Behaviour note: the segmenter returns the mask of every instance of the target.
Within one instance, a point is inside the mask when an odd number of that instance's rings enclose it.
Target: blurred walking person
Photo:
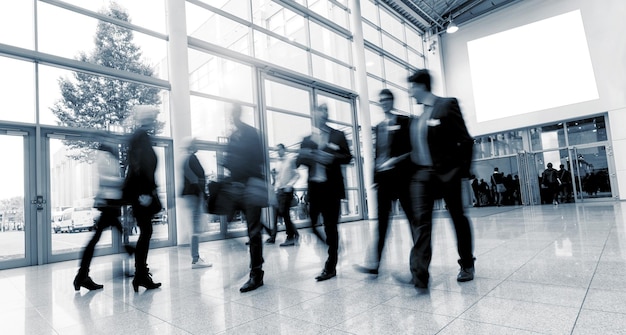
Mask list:
[[[327,124],[329,116],[327,104],[323,104],[316,107],[313,114],[315,124],[312,134],[304,138],[296,162],[296,166],[304,165],[308,167],[308,196],[311,225],[314,233],[321,238],[316,227],[321,213],[326,235],[325,241],[328,246],[328,258],[322,271],[315,279],[319,281],[327,280],[336,276],[336,267],[338,260],[338,244],[339,240],[337,224],[339,219],[341,199],[345,199],[345,188],[341,165],[349,163],[352,158],[344,132],[332,128]]]
[[[140,230],[139,238],[136,245],[135,260],[135,275],[132,282],[134,291],[138,293],[138,287],[142,286],[148,289],[155,289],[160,287],[161,283],[154,282],[149,271],[147,260],[151,237],[153,232],[152,217],[163,208],[156,192],[157,186],[155,180],[155,173],[157,165],[157,156],[152,147],[150,132],[154,131],[158,109],[153,106],[142,105],[134,107],[135,120],[139,126],[129,138],[127,157],[128,165],[126,178],[124,183],[123,198],[131,204],[134,217]]]
[[[411,145],[409,136],[410,122],[410,117],[393,113],[394,101],[393,93],[388,89],[383,89],[379,94],[379,101],[384,112],[386,118],[376,126],[375,131],[376,136],[374,182],[377,188],[378,218],[378,228],[375,240],[376,248],[376,258],[366,266],[355,265],[355,269],[360,272],[372,274],[378,274],[379,267],[386,239],[393,202],[398,198],[406,216],[410,223],[413,217],[409,188],[411,175],[413,167],[410,160]]]
[[[456,98],[444,98],[434,95],[431,91],[431,77],[428,70],[419,69],[407,79],[410,85],[409,92],[418,104],[424,105],[424,112],[411,123],[411,140],[412,146],[411,159],[416,166],[411,182],[411,193],[414,216],[412,231],[414,243],[410,256],[410,269],[415,287],[424,289],[428,287],[429,279],[429,267],[432,256],[431,237],[434,200],[443,198],[453,223],[456,235],[460,269],[456,280],[460,282],[471,281],[474,277],[473,239],[471,225],[465,214],[462,199],[462,179],[469,177],[473,150],[473,139],[468,132]]]
[[[188,154],[183,166],[184,184],[182,194],[191,212],[192,229],[192,233],[190,246],[192,259],[192,269],[211,267],[213,265],[200,257],[199,250],[199,235],[202,231],[201,221],[206,195],[205,191],[206,181],[205,172],[196,155],[197,150],[196,139],[191,139],[187,145],[186,149]]]
[[[233,183],[237,183],[245,187],[243,196],[235,200],[234,209],[243,211],[246,219],[249,241],[250,265],[250,273],[248,281],[240,288],[240,293],[255,290],[263,285],[264,272],[262,266],[264,261],[263,256],[262,233],[263,225],[261,221],[261,211],[263,206],[253,202],[253,197],[248,186],[253,179],[266,184],[265,177],[263,173],[264,155],[260,135],[256,129],[242,121],[242,107],[236,103],[232,108],[231,115],[235,128],[229,138],[225,160],[222,165],[230,171],[230,177]],[[267,193],[267,184],[265,188]]]
[[[283,247],[295,245],[299,237],[297,230],[291,219],[290,214],[291,203],[294,196],[294,186],[299,177],[295,164],[295,159],[286,155],[285,145],[281,143],[277,145],[279,158],[274,186],[276,194],[277,203],[274,212],[274,224],[271,231],[272,244],[275,240],[277,233],[278,220],[279,216],[283,218],[285,225],[286,235],[286,240],[279,245]]]
[[[118,218],[121,214],[122,194],[122,187],[123,179],[120,175],[120,165],[117,146],[104,143],[100,143],[96,152],[96,162],[98,170],[98,175],[99,187],[94,202],[94,207],[100,211],[100,216],[96,224],[95,233],[82,252],[80,268],[73,282],[74,287],[77,292],[81,286],[89,290],[103,289],[103,285],[95,283],[88,274],[96,245],[100,240],[103,230],[109,227],[114,227],[123,235],[123,228]],[[131,255],[135,249],[130,246],[125,245],[126,251]]]

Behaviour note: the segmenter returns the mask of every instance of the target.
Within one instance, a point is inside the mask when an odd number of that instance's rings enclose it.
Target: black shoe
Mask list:
[[[474,279],[474,274],[475,270],[474,267],[470,267],[466,268],[461,267],[461,268],[457,277],[457,281],[460,282],[465,282],[470,281]]]
[[[267,244],[275,244],[275,238],[273,237],[268,238],[265,242]]]
[[[153,281],[150,273],[141,274],[141,275],[136,273],[135,277],[133,278],[132,285],[135,292],[138,292],[138,287],[140,286],[144,287],[148,290],[155,289],[161,287],[162,283],[156,283]]]
[[[372,268],[364,266],[358,265],[359,264],[354,264],[353,267],[356,271],[363,273],[377,275],[379,274],[378,268]]]
[[[288,237],[284,242],[280,244],[281,247],[290,246],[294,246],[296,242],[296,238],[294,237]]]
[[[474,257],[471,262],[472,266],[464,266],[460,259],[459,261],[458,259],[458,264],[459,264],[461,268],[457,277],[457,281],[460,282],[465,282],[470,281],[474,279],[475,268],[474,267],[473,262],[475,259]],[[466,265],[470,265],[468,264],[464,264]]]
[[[103,285],[95,283],[89,276],[84,277],[77,275],[74,280],[73,284],[76,291],[79,291],[81,286],[89,290],[95,290],[102,289]]]
[[[261,275],[257,274],[258,275],[251,274],[249,280],[240,288],[240,292],[248,292],[254,290],[255,290],[260,287],[263,286],[263,274],[261,271]]]
[[[336,276],[336,271],[327,271],[325,268],[321,273],[321,274],[316,277],[315,276],[316,281],[324,281],[332,278]]]

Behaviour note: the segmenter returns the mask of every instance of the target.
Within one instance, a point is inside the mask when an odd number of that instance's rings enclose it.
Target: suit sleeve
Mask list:
[[[459,158],[462,171],[462,177],[469,177],[473,155],[473,146],[474,140],[469,134],[459,106],[457,99],[454,98],[450,100],[448,120],[452,125],[452,128],[455,129],[457,151],[460,155]]]
[[[351,155],[345,134],[341,131],[336,130],[332,132],[334,133],[335,141],[338,146],[338,150],[328,150],[328,147],[324,150],[333,154],[334,158],[333,159],[333,164],[338,164],[342,165],[345,164],[349,164],[352,159],[352,155]]]

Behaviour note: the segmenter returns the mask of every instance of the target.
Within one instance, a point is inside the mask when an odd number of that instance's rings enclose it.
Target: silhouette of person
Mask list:
[[[410,159],[411,146],[409,136],[410,121],[409,117],[392,113],[394,104],[394,95],[389,89],[383,89],[379,94],[379,101],[385,115],[385,120],[379,123],[375,129],[376,136],[374,182],[377,188],[378,220],[378,228],[375,243],[377,248],[376,258],[372,263],[365,266],[355,265],[355,269],[360,272],[373,274],[377,275],[386,239],[393,202],[398,198],[409,223],[412,219],[413,215],[410,197],[410,180],[413,168]]]
[[[231,111],[232,121],[235,127],[229,138],[224,165],[230,172],[230,176],[233,182],[247,185],[250,179],[255,178],[265,181],[265,177],[263,173],[264,155],[260,135],[256,129],[242,121],[242,105],[234,104]],[[235,200],[234,209],[243,211],[246,219],[249,240],[250,266],[250,273],[248,281],[240,288],[240,293],[255,290],[263,285],[264,272],[262,268],[263,260],[262,230],[261,215],[262,207],[250,202],[250,193],[240,198]]]
[[[295,245],[299,235],[295,226],[291,219],[290,214],[291,203],[294,197],[294,186],[299,177],[295,164],[295,159],[286,155],[285,145],[281,143],[277,145],[278,149],[278,164],[274,187],[276,191],[276,198],[277,202],[274,214],[274,224],[271,232],[270,243],[274,243],[277,232],[278,219],[280,215],[283,218],[287,236],[285,242],[281,243],[280,246],[290,246]]]
[[[100,211],[100,216],[96,224],[95,231],[93,236],[84,249],[81,257],[80,268],[73,282],[74,287],[77,291],[82,287],[92,290],[102,289],[103,285],[95,283],[88,274],[96,246],[101,237],[103,230],[109,227],[114,227],[122,234],[123,228],[119,220],[121,214],[122,194],[122,186],[123,180],[120,176],[120,165],[117,146],[104,143],[100,143],[96,155],[96,160],[98,171],[99,188],[95,198],[94,206]],[[134,248],[128,245],[124,245],[129,255],[134,252]]]
[[[546,189],[546,194],[554,205],[558,205],[558,193],[559,189],[558,172],[557,170],[553,168],[553,164],[548,162],[547,167],[542,174],[542,182]]]
[[[337,225],[339,220],[341,199],[345,199],[345,188],[341,165],[349,163],[352,158],[345,135],[342,131],[331,128],[327,123],[329,117],[327,104],[323,104],[316,107],[313,113],[315,125],[312,134],[304,138],[296,162],[296,166],[305,165],[309,169],[308,180],[308,196],[309,208],[312,230],[319,238],[323,240],[316,229],[320,213],[322,215],[326,237],[325,241],[328,246],[328,258],[322,271],[315,279],[319,281],[327,280],[336,276],[336,267],[338,260],[338,245],[339,239]]]
[[[190,246],[192,259],[192,269],[211,267],[213,265],[201,258],[199,252],[199,235],[201,232],[201,220],[204,203],[206,196],[205,191],[206,179],[205,172],[196,155],[197,149],[196,139],[191,139],[186,147],[188,155],[184,163],[183,169],[184,173],[184,184],[182,194],[187,204],[191,211],[192,218],[192,233]]]
[[[135,254],[135,275],[132,282],[134,291],[138,293],[138,287],[141,286],[147,289],[155,289],[160,287],[162,283],[154,282],[147,266],[147,260],[151,237],[153,232],[152,217],[163,208],[156,192],[155,172],[158,163],[156,154],[152,146],[150,133],[154,131],[158,109],[153,106],[142,105],[134,107],[135,119],[139,126],[129,138],[127,157],[129,163],[123,190],[123,198],[131,204],[133,213],[140,231]]]

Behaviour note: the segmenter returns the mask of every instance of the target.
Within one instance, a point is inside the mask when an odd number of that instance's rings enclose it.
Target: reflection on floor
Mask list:
[[[341,247],[337,278],[317,283],[314,278],[322,268],[326,249],[309,230],[302,230],[300,246],[265,245],[265,286],[243,295],[238,289],[247,279],[248,253],[244,238],[202,243],[201,252],[214,267],[192,270],[189,247],[177,247],[151,250],[149,261],[154,279],[163,283],[162,289],[133,293],[129,278],[123,275],[133,263],[121,254],[94,259],[91,275],[96,282],[105,284],[103,290],[74,292],[71,282],[77,268],[77,261],[0,271],[0,322],[4,334],[300,334],[608,334],[623,334],[626,327],[626,203],[566,204],[555,206],[476,208],[469,211],[474,227],[477,278],[472,282],[457,283],[455,238],[446,213],[438,213],[435,221],[430,290],[425,293],[395,281],[393,274],[407,274],[410,236],[406,221],[396,218],[390,234],[380,276],[374,277],[355,272],[351,265],[363,262],[370,246],[374,223],[365,221],[341,224],[340,229]],[[284,239],[284,233],[280,233],[278,243]]]

